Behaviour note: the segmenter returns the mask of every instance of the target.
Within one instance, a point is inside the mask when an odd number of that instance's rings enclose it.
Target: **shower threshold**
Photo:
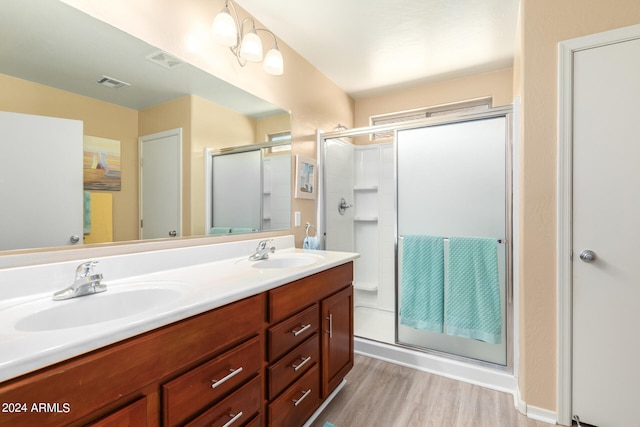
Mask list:
[[[513,374],[488,364],[478,364],[454,359],[409,348],[355,336],[354,341],[354,349],[355,353],[407,367],[461,381],[514,395],[517,389],[517,382]]]

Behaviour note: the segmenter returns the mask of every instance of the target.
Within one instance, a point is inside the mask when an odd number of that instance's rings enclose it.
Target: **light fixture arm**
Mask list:
[[[247,17],[241,20],[237,12],[237,8],[232,0],[225,0],[225,4],[222,10],[215,18],[213,31],[221,44],[229,47],[241,67],[244,67],[249,61],[254,62],[263,62],[263,70],[269,74],[280,75],[283,73],[283,61],[281,52],[279,51],[277,39],[274,33],[267,29],[263,28],[256,28],[255,21],[252,17]],[[267,51],[265,56],[263,56],[263,44],[257,32],[264,32],[269,34],[273,40],[273,44]]]
[[[262,28],[256,27],[254,19],[250,17],[245,17],[241,22],[235,6],[233,2],[229,0],[225,0],[225,7],[231,11],[236,24],[236,28],[238,28],[238,33],[235,45],[230,47],[230,49],[236,58],[240,66],[244,67],[246,65],[247,61],[240,56],[240,49],[243,38],[245,34],[245,24],[249,21],[254,32],[266,32],[273,38],[274,42],[273,47],[278,48],[277,39],[272,31]]]
[[[256,31],[260,31],[264,32],[268,34],[273,38],[273,43],[274,41],[272,48],[276,48],[277,50],[278,46],[277,39],[274,33],[271,31],[267,29],[261,28],[255,28]]]

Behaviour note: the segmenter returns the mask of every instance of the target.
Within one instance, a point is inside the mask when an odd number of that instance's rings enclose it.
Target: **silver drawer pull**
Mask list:
[[[239,368],[234,370],[235,369],[230,369],[230,374],[219,380],[211,380],[213,384],[212,384],[211,388],[214,389],[219,386],[221,385],[236,375],[237,375],[243,371],[242,367]]]
[[[313,390],[309,389],[308,390],[303,392],[303,394],[300,398],[296,400],[297,399],[292,400],[294,404],[294,406],[298,406],[311,392]]]
[[[243,412],[239,412],[239,413],[235,415],[233,414],[229,414],[230,418],[231,417],[233,418],[230,420],[221,427],[228,427],[230,426],[236,421],[243,416]]]
[[[311,327],[311,324],[306,324],[308,325],[302,325],[301,324],[300,329],[291,331],[295,337],[299,335]]]
[[[294,371],[297,371],[310,361],[312,357],[310,355],[309,357],[303,358],[301,357],[302,362],[297,365],[292,365],[292,366],[294,369]]]

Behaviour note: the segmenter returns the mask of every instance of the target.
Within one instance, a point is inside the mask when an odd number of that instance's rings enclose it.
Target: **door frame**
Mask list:
[[[148,141],[173,136],[177,136],[179,141],[179,154],[177,159],[178,167],[179,182],[178,186],[179,196],[178,223],[179,237],[183,237],[183,166],[182,162],[183,152],[183,147],[182,128],[176,128],[168,130],[140,136],[138,139],[138,223],[138,233],[139,239],[143,240],[143,227],[141,227],[141,222],[143,218],[143,196],[144,192],[143,185],[143,171],[142,167],[143,157],[143,144]]]
[[[557,422],[563,425],[571,425],[572,413],[572,330],[573,326],[572,273],[572,224],[573,210],[572,206],[573,188],[573,56],[576,52],[640,38],[640,24],[559,42],[558,59],[558,134],[557,191],[556,195],[557,205],[557,323]]]

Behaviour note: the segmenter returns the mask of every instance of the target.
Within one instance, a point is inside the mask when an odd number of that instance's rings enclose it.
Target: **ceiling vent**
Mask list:
[[[120,88],[124,86],[130,86],[130,84],[123,81],[121,81],[111,77],[103,75],[100,79],[97,80],[97,83],[104,86],[114,89]]]
[[[171,69],[175,68],[181,65],[183,62],[179,59],[163,51],[157,51],[145,57],[148,60],[164,67],[164,68]]]

